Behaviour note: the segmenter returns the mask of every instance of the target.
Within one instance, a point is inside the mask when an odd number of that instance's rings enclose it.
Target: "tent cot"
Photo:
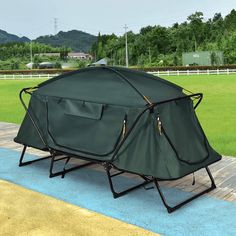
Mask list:
[[[27,165],[50,157],[50,177],[61,175],[64,177],[66,173],[96,163],[103,165],[108,177],[110,187],[114,197],[119,197],[153,181],[168,212],[172,212],[182,206],[205,193],[210,191],[216,187],[208,165],[220,160],[221,156],[211,147],[196,116],[195,110],[202,100],[202,93],[194,94],[185,90],[181,87],[162,79],[143,72],[117,67],[102,66],[100,67],[91,67],[61,75],[46,81],[33,88],[24,88],[20,93],[20,99],[26,111],[25,117],[20,128],[15,141],[24,145],[23,151],[20,160],[20,166]],[[203,191],[174,206],[168,204],[159,185],[160,180],[175,180],[192,173],[204,167],[211,181],[211,186]],[[111,179],[126,172],[132,173],[141,177],[142,182],[121,192],[116,192]],[[24,162],[24,156],[27,146],[50,152],[50,155],[46,157]],[[87,163],[70,168],[66,168],[67,163],[73,158],[79,158],[87,161]],[[54,163],[65,159],[65,167],[60,172],[53,172]],[[28,108],[23,99],[23,92],[31,96]],[[117,173],[111,175],[111,169],[117,169]]]

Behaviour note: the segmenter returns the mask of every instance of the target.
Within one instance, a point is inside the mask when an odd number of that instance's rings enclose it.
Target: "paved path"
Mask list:
[[[214,197],[225,200],[230,201],[236,202],[236,158],[230,157],[224,157],[221,161],[210,166],[211,170],[216,182],[217,188],[208,194]],[[201,170],[195,173],[196,183],[194,186],[191,185],[192,181],[192,177],[191,175],[175,181],[168,181],[162,182],[162,185],[169,187],[176,187],[182,190],[190,192],[196,192],[200,191],[205,188],[209,182],[208,178],[205,174],[205,170]],[[0,148],[9,148],[13,150],[22,151],[22,145],[14,143],[13,139],[16,135],[19,128],[19,125],[2,122],[0,122]],[[42,152],[32,148],[28,148],[27,153],[36,155],[40,156],[44,156],[46,152]],[[95,168],[102,171],[101,166],[96,166]]]
[[[84,168],[70,173],[63,179],[59,178],[48,178],[48,172],[49,160],[34,163],[34,164],[20,168],[17,166],[20,152],[10,149],[0,148],[0,187],[1,191],[0,204],[0,235],[14,236],[19,235],[23,236],[28,235],[63,236],[67,234],[88,236],[97,234],[91,233],[89,229],[94,229],[98,233],[99,228],[102,231],[100,235],[129,235],[125,228],[130,229],[132,235],[149,235],[153,232],[161,235],[172,236],[197,236],[201,235],[206,236],[230,236],[235,235],[236,229],[236,205],[234,202],[226,201],[212,197],[204,196],[192,202],[188,205],[171,214],[168,214],[161,201],[155,188],[147,191],[142,187],[120,198],[113,199],[109,187],[107,177],[103,171],[94,170],[90,168]],[[171,188],[163,187],[163,191],[171,205],[189,197],[192,194],[174,187]],[[120,189],[124,189],[137,183],[136,180],[118,175],[114,180],[116,187]],[[89,216],[91,210],[94,214],[95,218],[95,226]],[[67,229],[68,226],[71,231],[75,230],[77,234],[66,231],[63,235],[63,228]],[[26,154],[26,159],[31,159],[37,157],[34,155]],[[22,222],[24,222],[24,234],[21,233],[22,229]],[[66,208],[68,202],[71,206],[70,209]],[[3,226],[7,231],[5,235],[3,232]],[[58,163],[61,169],[64,163]],[[9,235],[9,229],[15,232]],[[79,225],[82,221],[78,218],[84,219],[83,223]],[[117,219],[116,223],[110,218]],[[134,225],[140,228],[133,229]],[[45,232],[51,232],[51,234],[45,234]],[[200,184],[202,180],[198,177]],[[83,229],[82,226],[88,226]],[[104,216],[110,217],[105,219]],[[123,225],[123,229],[119,228]]]

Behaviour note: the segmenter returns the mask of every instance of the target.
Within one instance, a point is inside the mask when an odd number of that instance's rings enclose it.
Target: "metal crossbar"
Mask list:
[[[175,205],[176,206],[171,206],[168,204],[166,199],[162,191],[161,190],[160,186],[157,179],[155,178],[154,177],[154,182],[158,191],[162,201],[168,212],[169,213],[171,213],[175,211],[188,203],[201,196],[215,189],[216,187],[213,177],[208,167],[205,168],[209,177],[211,181],[211,186],[208,188],[194,195],[180,203]]]
[[[114,198],[117,198],[122,196],[128,193],[146,185],[154,181],[153,180],[153,179],[144,178],[146,179],[141,183],[124,190],[120,192],[117,192],[114,187],[114,185],[112,181],[112,177],[113,178],[118,175],[125,173],[125,171],[121,171],[115,174],[111,175],[110,172],[110,171],[113,167],[114,166],[108,163],[105,163],[104,168],[107,174],[108,179],[110,188]]]

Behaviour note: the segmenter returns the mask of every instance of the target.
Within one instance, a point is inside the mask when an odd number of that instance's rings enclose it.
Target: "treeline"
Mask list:
[[[30,55],[31,49],[32,47],[32,55],[38,54],[41,53],[59,53],[62,58],[66,56],[71,49],[70,48],[62,47],[52,47],[52,46],[36,42],[31,42],[33,43],[12,43],[0,44],[0,60],[7,60],[13,58],[21,58],[19,59],[25,58],[30,59]]]
[[[178,66],[182,65],[182,52],[205,51],[224,51],[224,64],[236,64],[236,11],[232,10],[227,16],[222,17],[221,13],[216,13],[212,18],[205,20],[202,12],[197,12],[189,16],[186,21],[180,24],[176,23],[171,27],[163,27],[159,25],[155,26],[149,26],[141,28],[140,32],[136,34],[131,31],[127,33],[128,38],[129,60],[129,64],[132,66],[150,67],[155,66]],[[100,35],[99,33],[97,42],[92,45],[91,53],[97,60],[105,57],[109,58],[111,64],[120,65],[125,65],[125,35],[119,37],[114,34],[110,35]]]
[[[70,49],[65,47],[54,47],[47,45],[35,42],[31,42],[33,43],[12,43],[0,44],[0,69],[26,69],[25,65],[30,62],[31,58],[31,50],[32,52],[33,62],[37,64],[45,60],[50,60],[57,61],[62,60],[66,58]],[[50,57],[52,58],[40,56],[36,55],[41,53],[60,53],[60,58],[56,57]]]

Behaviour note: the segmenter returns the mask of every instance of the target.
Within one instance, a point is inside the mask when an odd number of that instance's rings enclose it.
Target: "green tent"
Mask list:
[[[32,147],[50,152],[51,163],[50,170],[50,176],[63,175],[68,172],[92,163],[100,163],[105,167],[114,197],[122,196],[126,191],[116,194],[111,179],[117,175],[126,172],[137,174],[142,178],[144,182],[127,190],[129,191],[154,181],[169,212],[179,208],[179,204],[173,208],[167,205],[158,185],[158,180],[175,180],[205,167],[212,181],[212,186],[205,191],[209,191],[215,187],[214,181],[208,168],[209,165],[221,159],[220,155],[210,146],[196,116],[195,110],[202,98],[202,94],[193,94],[174,84],[162,79],[143,72],[117,67],[92,67],[61,75],[40,84],[35,88],[28,88],[21,90],[20,98],[27,112],[15,141],[25,146],[20,161],[20,165],[30,164],[35,161],[23,162],[24,153],[27,146]],[[65,166],[71,158],[78,158],[90,161],[86,164],[63,170],[57,173],[52,172],[53,165],[58,158],[66,160]],[[23,91],[31,95],[28,109],[22,98]],[[114,168],[120,172],[110,175],[110,168]]]

